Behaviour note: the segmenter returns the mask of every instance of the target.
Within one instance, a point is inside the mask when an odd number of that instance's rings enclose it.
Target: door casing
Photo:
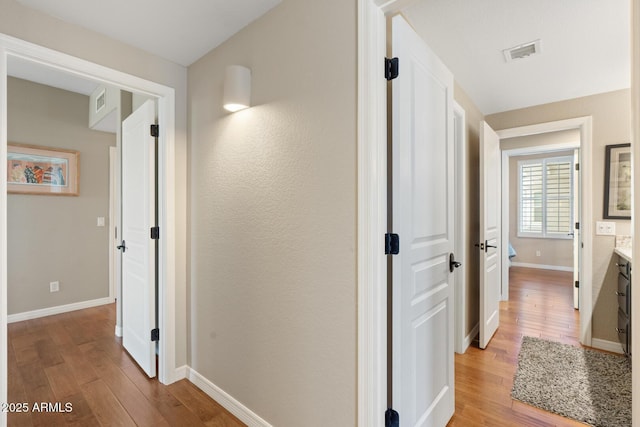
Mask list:
[[[162,239],[160,243],[159,295],[160,323],[160,337],[159,348],[160,364],[158,374],[159,381],[168,385],[184,376],[180,374],[183,370],[178,368],[175,363],[176,347],[176,316],[186,314],[176,312],[175,306],[176,294],[176,255],[175,174],[175,92],[173,88],[156,83],[22,40],[0,33],[0,174],[6,175],[7,121],[7,56],[14,56],[46,66],[63,70],[93,80],[157,98],[160,128],[159,143],[159,223],[162,230]],[[0,180],[0,272],[0,349],[7,349],[7,209],[6,180]],[[7,351],[0,351],[0,401],[7,402]],[[6,413],[0,413],[0,425],[6,425]]]

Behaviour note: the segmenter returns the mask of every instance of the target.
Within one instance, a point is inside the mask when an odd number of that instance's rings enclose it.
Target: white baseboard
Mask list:
[[[472,342],[474,338],[478,335],[479,331],[479,323],[474,326],[469,334],[465,337],[463,347],[463,354],[468,349]]]
[[[561,266],[548,265],[529,263],[515,262],[511,262],[511,266],[516,267],[522,267],[540,269],[560,271],[573,272],[573,267]]]
[[[190,369],[188,365],[182,365],[184,366],[177,367],[174,372],[174,375],[173,382],[189,378],[189,375]]]
[[[123,334],[122,328],[121,326],[117,326],[116,324],[115,329],[115,336],[120,337],[122,337],[122,332]]]
[[[113,303],[116,299],[108,297],[103,298],[64,305],[41,309],[20,313],[12,314],[7,316],[7,322],[11,323],[59,314],[92,307]]]
[[[234,398],[193,369],[185,366],[186,371],[188,371],[188,379],[195,385],[230,412],[240,420],[250,427],[272,427],[271,425]]]
[[[591,346],[594,348],[611,352],[621,354],[623,354],[622,346],[620,342],[615,342],[594,338],[592,338]]]

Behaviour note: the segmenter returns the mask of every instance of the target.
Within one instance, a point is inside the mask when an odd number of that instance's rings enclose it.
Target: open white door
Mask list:
[[[454,317],[453,296],[454,276],[450,271],[450,256],[454,247],[454,212],[455,188],[454,183],[453,76],[400,15],[392,19],[393,55],[399,58],[399,75],[392,83],[392,125],[393,145],[392,165],[393,229],[399,236],[399,254],[393,257],[392,272],[392,406],[399,414],[400,426],[445,426],[454,413]]]
[[[501,293],[501,250],[500,246],[501,238],[501,168],[500,141],[498,135],[483,120],[480,125],[480,242],[476,245],[480,250],[480,309],[479,342],[480,348],[485,349],[499,326],[499,304]]]
[[[156,376],[155,342],[151,340],[151,330],[156,327],[156,279],[155,240],[151,240],[150,229],[156,225],[155,138],[151,136],[150,128],[155,122],[155,104],[151,100],[144,103],[122,123],[122,242],[120,247],[122,251],[122,306],[123,346],[150,378]]]
[[[579,167],[574,169],[573,180],[573,251],[573,258],[574,308],[579,310],[579,298],[580,290],[579,286],[580,256],[580,242],[581,240],[579,222],[580,224],[580,211],[581,205],[579,196],[581,191],[580,186],[579,171]],[[574,152],[574,165],[579,165],[579,151],[577,148]]]

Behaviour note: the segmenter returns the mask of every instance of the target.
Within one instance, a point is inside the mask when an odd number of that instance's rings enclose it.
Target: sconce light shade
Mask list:
[[[251,69],[237,65],[227,66],[225,75],[224,88],[223,105],[225,109],[231,112],[235,112],[250,107],[251,85]]]

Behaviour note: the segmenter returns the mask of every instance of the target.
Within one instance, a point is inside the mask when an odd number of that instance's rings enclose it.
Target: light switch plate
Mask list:
[[[97,217],[97,226],[100,227],[104,227],[105,225],[105,217]]]
[[[616,232],[616,223],[614,222],[597,221],[596,224],[596,235],[608,235],[615,236]]]

